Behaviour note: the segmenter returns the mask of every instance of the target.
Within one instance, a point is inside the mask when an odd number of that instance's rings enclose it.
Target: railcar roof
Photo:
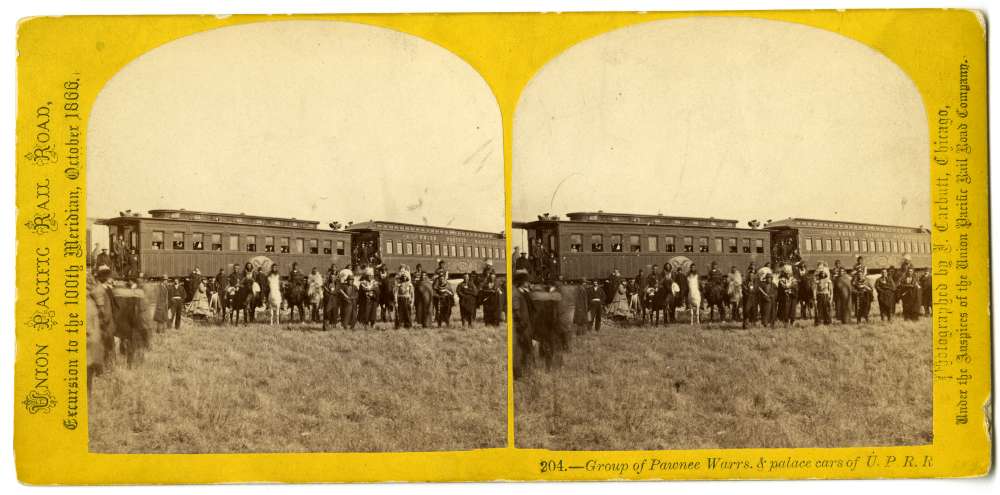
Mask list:
[[[118,225],[132,222],[153,221],[161,221],[191,223],[200,223],[220,225],[231,225],[247,227],[278,228],[330,233],[338,231],[320,229],[318,221],[288,218],[226,213],[168,209],[149,210],[149,216],[142,215],[137,213],[129,214],[123,214],[117,217],[99,219],[97,223],[103,225]]]
[[[349,231],[371,231],[390,230],[412,232],[417,232],[458,235],[479,234],[488,236],[492,238],[500,239],[504,238],[504,234],[495,232],[481,231],[448,227],[442,227],[381,220],[372,220],[365,222],[355,223],[345,229]]]
[[[921,227],[900,226],[896,225],[876,224],[848,221],[813,219],[807,218],[789,217],[791,218],[773,221],[763,228],[790,228],[811,227],[850,230],[903,230],[914,233],[929,233],[928,229]]]

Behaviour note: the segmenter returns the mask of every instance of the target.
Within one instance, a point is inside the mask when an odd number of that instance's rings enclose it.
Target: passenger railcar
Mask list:
[[[437,260],[442,260],[450,274],[455,275],[482,271],[489,260],[497,274],[504,274],[506,264],[506,246],[504,234],[385,221],[370,221],[351,225],[346,229],[353,234],[354,245],[364,252],[359,254],[359,258],[368,258],[367,253],[375,251],[390,271],[396,271],[403,263],[413,269],[420,263],[425,271],[433,271],[437,265]]]
[[[670,263],[676,269],[687,271],[693,262],[703,273],[714,260],[724,272],[734,265],[743,272],[751,261],[761,265],[770,260],[770,232],[763,230],[739,228],[736,220],[692,217],[591,212],[575,212],[567,214],[568,220],[541,217],[535,222],[515,222],[514,227],[527,230],[530,259],[543,259],[555,257],[554,274],[568,280],[605,278],[616,268],[623,276],[633,276],[641,269],[648,271],[650,265]]]
[[[241,266],[256,258],[259,263],[265,258],[280,265],[284,274],[293,262],[297,262],[301,270],[307,271],[314,267],[324,270],[333,262],[343,267],[351,261],[351,232],[319,229],[317,221],[273,217],[167,209],[149,210],[149,217],[130,214],[98,221],[109,228],[109,247],[116,251],[128,253],[135,249],[139,261],[138,272],[146,277],[185,277],[197,266],[203,275],[214,275],[220,268],[228,272],[234,264]]]
[[[878,272],[891,267],[899,267],[908,254],[915,269],[926,269],[930,267],[932,247],[930,230],[922,228],[800,218],[790,218],[771,222],[764,227],[772,234],[773,258],[777,263],[799,256],[809,269],[813,269],[821,260],[832,266],[837,259],[847,268],[853,266],[857,256],[863,256],[868,270]]]

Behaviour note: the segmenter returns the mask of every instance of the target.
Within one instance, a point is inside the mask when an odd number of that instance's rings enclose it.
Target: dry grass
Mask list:
[[[515,382],[515,440],[517,447],[563,450],[617,450],[782,447],[835,447],[926,444],[932,441],[931,321],[821,327],[807,325],[786,329],[742,329],[716,323],[699,328],[683,325],[656,328],[608,328],[575,339],[562,367],[547,373],[537,367],[526,380]]]
[[[189,322],[179,330],[157,335],[142,365],[131,370],[122,365],[95,381],[90,408],[90,451],[119,453],[292,452],[349,451],[353,452],[458,450],[503,447],[506,442],[506,349],[505,328],[380,330],[318,331],[318,324],[305,331],[301,325],[273,327],[258,324],[242,327],[191,326]]]

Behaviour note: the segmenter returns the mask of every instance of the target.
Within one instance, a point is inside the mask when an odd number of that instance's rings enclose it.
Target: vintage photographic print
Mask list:
[[[484,81],[469,65],[440,46],[392,30],[343,22],[285,21],[227,27],[183,37],[141,55],[113,77],[97,97],[88,126],[87,180],[89,449],[95,453],[354,452],[465,450],[504,446],[506,439],[505,251],[502,140],[497,102]]]
[[[18,480],[26,484],[254,483],[922,478],[982,476],[991,470],[992,432],[986,26],[984,13],[954,9],[824,11],[155,15],[34,17],[17,23],[16,250],[14,445]]]
[[[514,119],[512,188],[513,218],[516,446],[560,450],[638,450],[773,447],[837,447],[929,444],[932,440],[932,294],[928,132],[921,94],[902,70],[874,49],[837,34],[805,26],[768,20],[705,17],[652,22],[613,31],[576,44],[546,64],[524,89]]]

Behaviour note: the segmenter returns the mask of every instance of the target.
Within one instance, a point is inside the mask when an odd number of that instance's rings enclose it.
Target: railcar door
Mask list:
[[[771,255],[772,261],[775,265],[779,265],[787,263],[794,263],[801,260],[798,230],[796,229],[771,230]]]
[[[351,262],[353,266],[370,265],[374,263],[376,259],[382,259],[383,254],[380,250],[380,237],[378,231],[360,231],[351,233]]]

